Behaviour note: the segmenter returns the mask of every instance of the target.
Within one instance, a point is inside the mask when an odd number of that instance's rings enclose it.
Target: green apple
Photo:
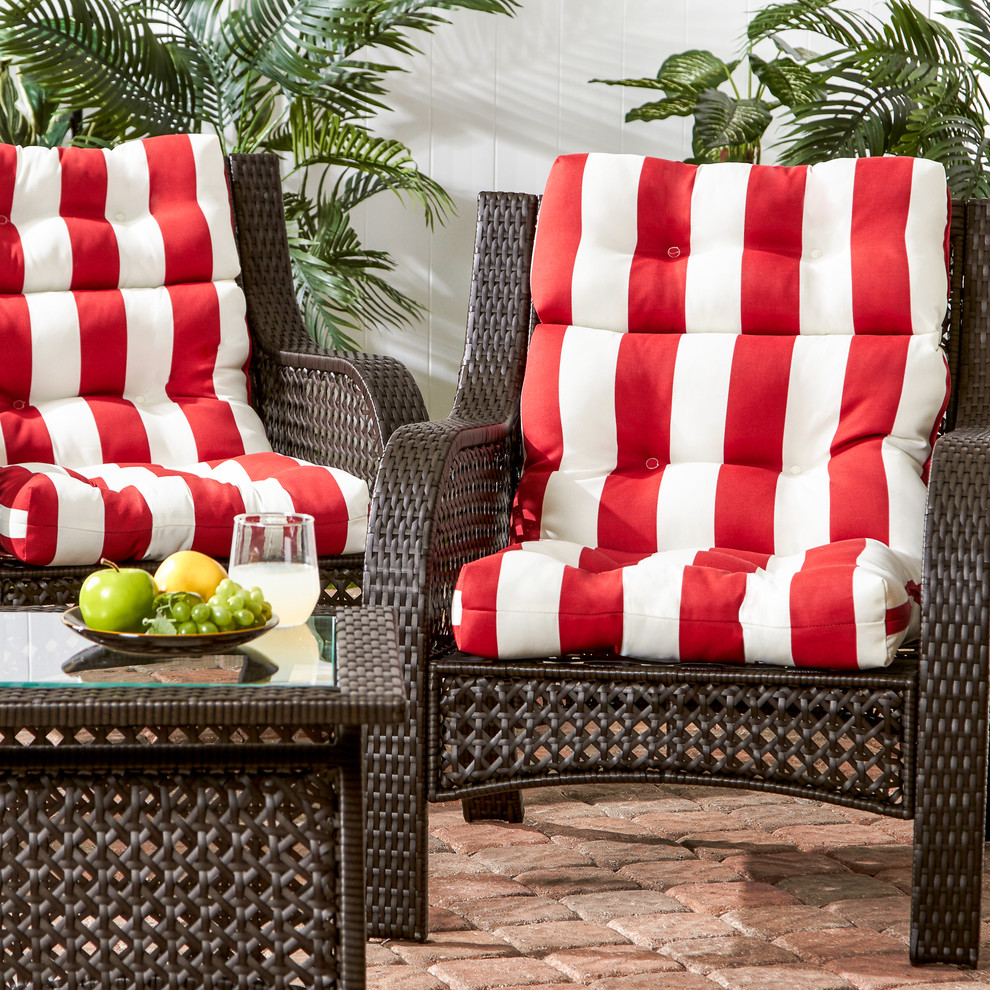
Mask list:
[[[104,569],[95,571],[85,578],[79,593],[79,605],[84,622],[91,628],[108,631],[127,632],[143,632],[142,619],[154,614],[153,602],[158,592],[153,577],[147,571],[137,568],[120,568],[110,561],[104,559],[100,562],[108,566]]]

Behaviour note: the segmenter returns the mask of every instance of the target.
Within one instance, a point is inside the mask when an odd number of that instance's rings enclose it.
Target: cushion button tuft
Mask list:
[[[680,248],[676,246],[672,246],[667,249],[667,254],[669,258],[674,259],[678,258],[680,256],[681,252]]]
[[[645,463],[646,467],[650,470],[656,470],[659,466],[659,459],[652,457],[647,459]]]
[[[810,253],[810,257],[816,259],[821,257],[823,253],[821,248],[814,248]]]
[[[122,211],[118,211],[113,214],[113,219],[120,222],[124,221],[126,219],[126,215]]]
[[[24,408],[26,404],[24,400],[17,399],[13,401],[12,405],[14,409],[18,409],[19,410]]]
[[[789,470],[792,475],[798,475],[802,473],[802,468],[798,465],[792,465]]]
[[[0,215],[0,225],[4,225],[8,223],[9,222],[9,218],[5,215]]]

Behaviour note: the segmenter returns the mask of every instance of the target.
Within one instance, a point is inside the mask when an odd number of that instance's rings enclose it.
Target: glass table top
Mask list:
[[[304,626],[276,628],[238,648],[214,655],[184,658],[145,657],[117,652],[95,644],[67,628],[59,611],[0,610],[0,687],[103,687],[127,685],[131,687],[229,685],[245,687],[312,684],[330,688],[336,686],[336,621],[333,615],[313,615]]]

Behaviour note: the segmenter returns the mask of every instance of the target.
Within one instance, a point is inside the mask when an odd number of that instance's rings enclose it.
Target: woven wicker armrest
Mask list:
[[[967,654],[974,663],[976,659],[975,649],[986,651],[990,626],[990,570],[985,566],[990,556],[990,428],[967,427],[947,433],[936,442],[931,461],[926,514],[923,584],[923,641],[927,644],[938,644],[940,651],[960,658]]]
[[[385,356],[326,351],[310,341],[312,349],[292,351],[282,350],[254,362],[259,408],[272,446],[280,452],[316,463],[330,463],[365,479],[372,486],[386,442],[398,426],[427,419],[428,414],[420,391],[407,369],[399,361]]]
[[[420,661],[451,642],[449,605],[459,570],[467,562],[506,546],[512,497],[515,485],[514,445],[507,424],[487,424],[449,419],[408,425],[396,430],[387,446],[372,499],[364,587],[365,603],[398,606],[403,617],[399,624],[413,632]]]
[[[938,439],[932,457],[926,518],[922,602],[922,630],[916,756],[917,764],[912,939],[912,960],[918,962],[949,959],[975,966],[979,934],[980,883],[985,818],[990,598],[990,428],[966,428],[953,431]],[[951,931],[951,943],[962,947],[947,954],[938,948]]]

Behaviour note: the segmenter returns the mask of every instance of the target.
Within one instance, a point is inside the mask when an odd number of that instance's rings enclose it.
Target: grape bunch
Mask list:
[[[228,577],[219,583],[213,596],[205,601],[200,595],[190,592],[165,592],[154,598],[155,616],[144,620],[146,632],[156,634],[173,634],[184,635],[223,632],[252,628],[265,625],[272,617],[272,609],[259,587],[245,589]]]

